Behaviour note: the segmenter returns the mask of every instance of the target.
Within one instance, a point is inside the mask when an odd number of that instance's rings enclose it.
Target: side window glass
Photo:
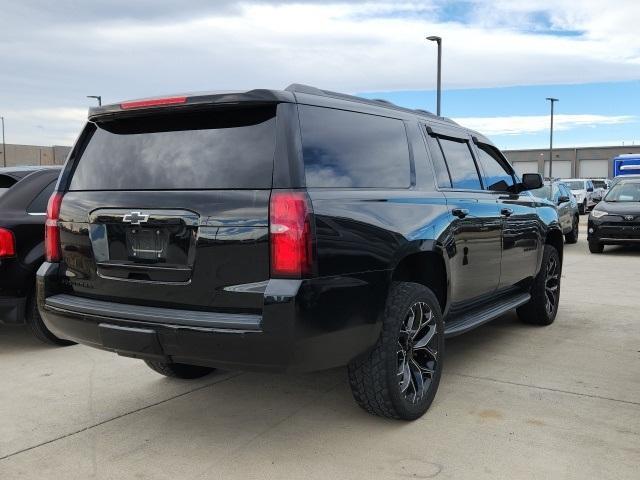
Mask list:
[[[307,186],[311,187],[382,188],[409,188],[411,179],[411,169],[408,143],[405,125],[401,120],[355,112],[303,105],[299,105],[304,161]]]
[[[428,137],[429,141],[430,151],[435,171],[437,185],[441,188],[451,188],[452,184],[447,165],[444,158],[440,145],[435,137]]]
[[[31,203],[27,208],[27,213],[35,213],[40,214],[46,212],[48,200],[52,194],[56,183],[56,179],[49,184],[33,199]]]
[[[510,187],[514,185],[514,180],[510,173],[505,169],[496,153],[491,150],[490,148],[478,145],[478,159],[483,171],[486,188],[493,191],[506,191]]]
[[[482,190],[482,185],[477,168],[467,141],[450,139],[451,138],[438,137],[438,142],[441,148],[450,174],[452,187],[454,188],[474,190]]]

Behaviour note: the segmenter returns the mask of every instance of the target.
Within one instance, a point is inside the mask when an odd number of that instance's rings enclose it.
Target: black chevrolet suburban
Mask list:
[[[539,174],[527,174],[520,180],[502,154],[484,136],[428,112],[293,84],[284,91],[263,90],[186,95],[140,100],[94,108],[67,162],[49,204],[46,228],[47,261],[38,272],[38,303],[48,328],[59,337],[141,359],[162,375],[184,378],[201,377],[215,368],[282,371],[312,371],[346,365],[356,403],[375,415],[414,420],[425,412],[435,396],[442,371],[445,337],[463,333],[514,308],[525,322],[545,326],[553,322],[558,308],[563,247],[562,233],[554,206],[527,193],[543,184]]]

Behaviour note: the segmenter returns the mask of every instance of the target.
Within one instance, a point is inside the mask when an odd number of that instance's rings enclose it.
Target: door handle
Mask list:
[[[501,215],[507,217],[511,216],[514,212],[514,210],[510,208],[502,208],[501,211]]]
[[[468,209],[460,208],[455,208],[451,210],[452,215],[453,215],[461,219],[464,218],[469,215],[469,211]]]

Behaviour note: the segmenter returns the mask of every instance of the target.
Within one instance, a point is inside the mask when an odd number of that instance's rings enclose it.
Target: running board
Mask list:
[[[529,293],[519,293],[498,299],[473,309],[454,316],[445,321],[445,337],[450,337],[462,334],[494,319],[509,311],[527,303],[531,297]]]

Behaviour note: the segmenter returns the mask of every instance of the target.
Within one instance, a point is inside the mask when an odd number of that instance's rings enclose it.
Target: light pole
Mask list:
[[[3,158],[3,166],[5,167],[7,166],[6,157],[6,150],[5,137],[4,116],[0,117],[2,125],[2,138]]]
[[[437,110],[436,112],[439,117],[441,114],[441,69],[442,47],[442,38],[438,36],[429,36],[425,38],[430,41],[435,41],[437,44]]]
[[[98,106],[101,106],[102,104],[102,97],[98,95],[90,95],[86,97],[89,98],[93,98],[97,100],[98,102]]]
[[[550,102],[550,135],[549,158],[549,178],[553,178],[552,172],[553,152],[553,132],[554,110],[554,103],[560,100],[556,98],[548,97],[545,99]]]

